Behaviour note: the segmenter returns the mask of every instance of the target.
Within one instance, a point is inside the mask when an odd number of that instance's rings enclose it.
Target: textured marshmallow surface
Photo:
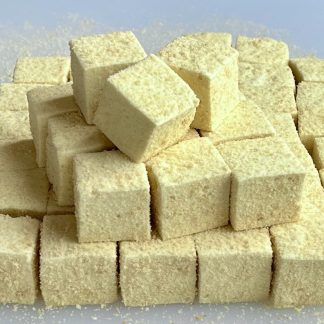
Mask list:
[[[18,170],[33,169],[37,168],[35,156],[35,151],[34,144],[32,140],[0,140],[0,170],[7,171]]]
[[[274,272],[272,292],[272,301],[275,307],[294,307],[312,304],[324,304],[324,274],[323,270],[324,264],[324,239],[323,234],[324,228],[323,224],[324,206],[324,196],[323,191],[320,198],[322,205],[322,211],[312,204],[305,208],[304,214],[299,222],[274,226],[270,228],[273,243],[275,259],[274,260]]]
[[[202,129],[208,131],[214,130],[219,124],[237,104],[239,100],[238,83],[238,64],[237,66],[238,55],[237,51],[231,47],[222,45],[215,42],[205,41],[197,38],[185,37],[181,37],[171,42],[159,52],[160,57],[190,85],[200,100],[192,127]]]
[[[116,150],[115,151],[77,155],[74,160],[74,179],[76,215],[78,224],[78,238],[80,242],[112,241],[131,240],[148,240],[151,238],[150,229],[150,201],[149,184],[144,163],[135,163],[129,160],[124,154]]]
[[[304,167],[306,171],[310,171],[312,172],[316,171],[313,161],[307,150],[301,142],[297,132],[296,127],[292,118],[289,114],[277,114],[275,115],[269,115],[268,117],[276,131],[276,136],[280,138],[285,141],[291,151],[300,161]]]
[[[316,191],[320,185],[320,180],[318,174],[311,156],[303,144],[299,140],[299,142],[288,143],[289,148],[303,166],[306,172],[302,197],[302,205],[305,201],[309,200],[314,191]]]
[[[32,137],[30,127],[29,116],[28,111],[2,111],[0,121],[0,140],[26,139],[31,139]]]
[[[236,50],[227,46],[221,46],[223,45],[211,42],[206,42],[202,39],[183,36],[172,41],[167,46],[160,50],[159,56],[169,64],[173,69],[183,69],[189,72],[195,73],[208,78],[213,78],[223,67],[228,61],[228,56],[237,58],[238,54]]]
[[[108,77],[134,63],[145,58],[145,52],[132,32],[116,32],[108,34],[81,37],[70,42],[71,56],[71,65],[73,77],[73,89],[76,100],[87,122],[92,124],[94,113],[97,108],[99,100],[105,81]]]
[[[275,66],[266,64],[262,64],[243,62],[239,62],[239,85],[250,84],[248,85],[256,87],[261,86],[290,87],[295,91],[295,82],[294,77],[291,70],[288,65],[281,65]]]
[[[6,83],[2,83],[0,86],[0,111],[24,111],[28,110],[27,92],[37,87],[43,86],[39,84],[24,84]]]
[[[291,70],[288,65],[281,65],[279,64],[275,65],[244,62],[239,62],[239,87],[245,96],[258,104],[260,108],[264,110],[264,112],[268,114],[282,113],[289,112],[296,120],[297,114],[295,99],[294,95],[296,91],[295,81]]]
[[[184,37],[188,37],[200,40],[205,42],[212,43],[216,45],[221,45],[231,47],[232,41],[232,36],[230,33],[212,32],[193,32],[195,33],[190,33],[183,36]]]
[[[158,304],[191,303],[194,301],[196,289],[196,253],[193,239],[189,236],[184,238],[162,241],[158,238],[145,242],[120,242],[120,281],[122,300],[126,306],[141,306]]]
[[[154,220],[160,235],[163,240],[195,233],[225,225],[228,223],[230,183],[230,171],[219,153],[208,138],[198,138],[179,143],[165,150],[148,162],[147,165],[151,186],[153,214]]]
[[[303,197],[308,200],[308,196],[319,183],[318,175],[312,159],[307,150],[301,142],[297,132],[296,127],[290,114],[276,114],[274,115],[268,115],[268,118],[272,124],[276,131],[276,136],[284,140],[287,144],[292,153],[293,153],[300,162],[305,169],[306,173],[304,185]]]
[[[267,114],[290,113],[293,118],[297,120],[297,111],[294,93],[294,90],[289,86],[283,87],[274,85],[270,86],[268,85],[255,87],[249,84],[245,83],[244,85],[240,83],[240,91],[249,99],[253,101]]]
[[[277,114],[273,115],[268,115],[268,119],[270,120],[276,131],[276,136],[280,138],[286,142],[290,150],[300,162],[304,168],[306,172],[303,191],[302,199],[308,201],[310,196],[313,192],[320,184],[318,173],[314,165],[312,158],[307,150],[300,140],[297,132],[296,127],[290,114]]]
[[[275,134],[275,130],[268,120],[263,111],[251,100],[241,100],[235,109],[231,111],[225,119],[219,126],[219,127],[212,132],[200,131],[201,135],[204,137],[208,137],[213,143],[215,145],[229,141],[258,138],[272,136]]]
[[[311,189],[307,193],[307,199],[304,198],[302,206],[302,215],[301,213],[302,218],[307,218],[311,219],[311,217],[306,213],[303,211],[313,210],[313,207],[315,207],[321,211],[321,215],[323,215],[324,211],[324,190],[317,172],[317,183],[315,183]]]
[[[0,215],[0,292],[0,303],[33,304],[36,300],[38,293],[38,280],[37,257],[37,251],[39,227],[39,221],[28,217],[20,217],[14,218],[4,215]]]
[[[318,174],[311,156],[305,147],[301,142],[297,132],[296,127],[290,114],[277,114],[273,115],[268,115],[268,118],[271,122],[276,131],[276,136],[282,138],[288,145],[290,150],[296,157],[300,162],[305,169],[306,173],[304,184],[303,195],[303,199],[308,199],[308,197],[319,184]]]
[[[310,153],[312,153],[313,146],[315,137],[320,137],[324,136],[324,83],[310,82],[301,82],[298,86],[297,98],[296,99],[298,111],[298,130],[301,140]]]
[[[44,169],[32,169],[30,170],[24,170],[0,171],[1,186],[0,187],[0,213],[7,214],[14,216],[20,216],[27,215],[35,217],[43,217],[46,213],[47,200],[49,185]]]
[[[222,228],[198,234],[195,236],[195,240],[199,264],[198,283],[198,297],[200,303],[214,303],[219,304],[224,303],[265,301],[268,297],[270,289],[272,258],[272,249],[268,230],[266,229],[235,232],[229,225]]]
[[[289,50],[287,44],[281,41],[269,38],[255,38],[243,36],[238,36],[236,44],[236,48],[239,52],[239,60],[245,62],[258,63],[276,65],[287,65],[289,60]]]
[[[287,143],[300,143],[300,138],[299,138],[297,130],[292,117],[291,114],[287,113],[279,113],[277,114],[268,114],[267,117],[269,121],[270,121],[276,132],[276,136],[280,137],[281,138]]]
[[[36,150],[36,159],[39,167],[46,167],[46,143],[48,128],[48,119],[54,116],[67,112],[78,111],[78,108],[74,101],[72,86],[69,84],[64,85],[54,86],[46,88],[38,88],[31,90],[28,94],[30,124]]]
[[[313,153],[313,159],[316,166],[318,170],[324,169],[324,137],[317,137],[319,138],[315,138],[314,142]]]
[[[312,158],[307,150],[304,145],[300,142],[290,142],[292,143],[288,143],[289,148],[293,154],[297,157],[307,172],[310,173],[316,174],[318,172],[317,171]]]
[[[46,147],[47,161],[46,167],[49,180],[53,185],[53,189],[57,198],[58,205],[63,206],[71,206],[74,204],[73,189],[73,158],[77,153],[93,152],[97,152],[113,148],[113,144],[93,125],[87,125],[79,113],[72,112],[63,114],[50,118],[48,122],[48,134]]]
[[[117,263],[116,244],[111,242],[107,243],[96,243],[80,244],[77,242],[75,217],[71,215],[58,215],[54,216],[45,216],[42,226],[41,235],[40,268],[40,278],[42,295],[47,306],[57,306],[83,304],[103,304],[115,302],[117,299]]]
[[[74,206],[60,206],[57,204],[57,200],[54,191],[51,189],[50,189],[48,197],[47,206],[47,215],[63,215],[74,214]]]
[[[148,58],[108,78],[103,93],[100,104],[95,116],[94,122],[103,133],[124,153],[134,161],[139,162],[146,161],[163,149],[176,143],[186,134],[193,119],[199,101],[188,85],[158,57],[151,54]]]
[[[316,57],[309,56],[307,57],[303,57],[291,59],[289,62],[289,64],[294,74],[295,78],[297,82],[305,81],[318,82],[324,82],[324,60]]]
[[[22,57],[17,60],[14,72],[13,79],[14,83],[27,83],[50,84],[56,85],[59,84],[64,84],[68,82],[68,78],[70,70],[70,58],[66,57]]]
[[[300,207],[305,175],[305,171],[301,164],[290,150],[286,143],[282,140],[276,137],[270,137],[266,138],[238,141],[221,144],[217,147],[233,174],[231,190],[231,210],[230,217],[231,223],[235,230],[239,230],[262,227],[298,220],[300,213]]]
[[[178,143],[174,144],[175,145],[176,145],[181,142],[194,139],[200,137],[198,130],[190,128],[186,134],[182,137]],[[146,160],[146,164],[147,162],[148,164],[151,159],[147,161]],[[154,159],[154,158],[155,157],[151,158]]]

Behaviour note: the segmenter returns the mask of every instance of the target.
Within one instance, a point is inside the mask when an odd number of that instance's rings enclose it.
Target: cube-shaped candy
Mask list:
[[[260,138],[263,137],[274,136],[275,131],[272,125],[271,125],[263,111],[252,101],[248,99],[242,99],[235,109],[231,111],[227,117],[222,122],[217,129],[212,132],[200,131],[200,132],[203,137],[208,137],[212,141],[214,145],[230,141],[246,139]]]
[[[188,37],[180,37],[169,44],[158,53],[162,59],[187,82],[194,91],[200,100],[192,127],[208,131],[216,129],[222,121],[237,104],[239,100],[238,83],[238,54],[236,50],[228,46],[220,45],[214,42],[208,42]]]
[[[258,63],[276,65],[287,65],[289,60],[289,50],[287,44],[281,41],[276,40],[271,38],[258,38],[242,36],[238,36],[236,46],[236,48],[239,52],[239,60],[245,62]]]
[[[274,273],[272,283],[271,301],[275,307],[295,307],[313,304],[315,305],[324,304],[324,235],[323,237],[324,228],[323,217],[324,209],[321,210],[314,205],[304,209],[305,213],[299,222],[274,226],[270,230],[274,251]],[[323,190],[320,198],[323,204],[324,199]]]
[[[135,163],[131,161],[121,151],[113,150],[115,151],[86,154],[80,154],[75,157],[74,162],[75,200],[76,214],[78,225],[78,236],[79,242],[113,241],[132,240],[147,240],[151,239],[150,226],[150,191],[148,179],[144,163]]]
[[[301,142],[297,142],[293,143],[288,143],[289,148],[303,166],[306,172],[304,183],[304,188],[302,198],[302,205],[304,204],[305,200],[309,200],[311,195],[318,190],[321,185],[321,182],[318,175],[318,171],[317,171],[311,156],[305,147]]]
[[[184,37],[188,37],[197,39],[201,40],[205,42],[221,45],[231,47],[232,43],[232,36],[230,33],[214,32],[193,32],[195,33],[190,33],[183,36]]]
[[[318,174],[311,157],[308,152],[304,146],[301,142],[297,132],[296,127],[290,114],[285,113],[281,114],[268,115],[268,118],[272,124],[276,131],[276,136],[280,138],[286,142],[289,148],[296,157],[300,162],[305,169],[306,173],[303,193],[303,197],[307,200],[309,194],[314,191],[314,187],[318,186],[319,184]]]
[[[30,127],[29,116],[28,111],[1,111],[0,128],[0,140],[5,140],[26,139],[31,139],[32,137]]]
[[[242,231],[236,232],[229,226],[197,234],[195,240],[199,264],[198,281],[198,297],[200,303],[214,303],[218,304],[242,302],[255,302],[266,301],[269,295],[270,290],[272,259],[272,248],[269,233],[267,229],[258,229],[247,231]]]
[[[287,143],[299,143],[301,142],[292,116],[288,113],[279,113],[277,114],[268,114],[267,117],[269,121],[270,121],[276,132],[276,136],[281,138]]]
[[[36,150],[36,159],[39,167],[45,167],[46,163],[46,143],[48,127],[48,119],[54,116],[67,112],[78,111],[78,108],[74,101],[72,86],[69,84],[62,85],[43,88],[38,88],[31,90],[28,94],[30,124]]]
[[[64,84],[68,82],[68,80],[70,69],[70,57],[54,57],[48,56],[46,57],[26,57],[18,58],[15,68],[13,78],[14,83],[26,83],[49,84],[57,85],[60,84]]]
[[[313,159],[316,166],[318,170],[324,169],[324,137],[318,137],[314,139],[313,155]]]
[[[73,89],[76,100],[88,124],[92,124],[95,111],[97,108],[103,87],[107,78],[113,74],[140,60],[144,59],[146,55],[142,47],[132,32],[115,32],[110,34],[81,37],[70,42],[71,56],[71,65],[73,77]]]
[[[288,65],[277,65],[243,62],[239,62],[239,85],[240,89],[246,97],[254,101],[263,109],[265,113],[270,114],[282,113],[289,112],[296,120],[297,114],[295,96],[296,89],[294,77]]]
[[[170,68],[160,59],[151,54],[148,58],[108,78],[103,93],[94,121],[100,130],[124,153],[136,162],[145,161],[167,147],[177,143],[187,132],[195,114],[199,101],[188,85]]]
[[[0,213],[4,214],[8,214],[12,216],[22,216],[26,215],[36,217],[41,217],[46,214],[46,210],[49,184],[44,169],[32,169],[30,170],[15,170],[9,171],[5,170],[0,172],[1,185],[0,188]]]
[[[244,85],[240,83],[240,91],[249,99],[253,101],[267,114],[271,114],[290,113],[294,120],[297,120],[297,111],[295,99],[294,91],[291,86],[281,87],[283,86],[272,85],[260,86],[256,87],[246,83]]]
[[[289,148],[293,154],[297,157],[303,166],[307,173],[311,173],[317,177],[318,178],[317,170],[315,166],[312,158],[307,150],[304,145],[300,142],[297,142],[293,143],[288,143]]]
[[[48,197],[47,206],[47,215],[61,215],[74,214],[74,206],[60,206],[57,204],[57,200],[54,191],[51,189],[50,189]]]
[[[310,56],[302,57],[298,58],[290,59],[289,64],[291,68],[297,82],[305,81],[316,82],[324,82],[324,60],[316,57]]]
[[[291,70],[288,65],[281,65],[275,66],[266,64],[262,64],[245,62],[239,62],[239,86],[242,85],[248,84],[255,87],[273,86],[278,87],[291,87],[295,93],[296,87],[294,77]]]
[[[47,160],[46,167],[49,180],[53,185],[53,189],[57,198],[57,202],[59,206],[70,206],[74,205],[73,186],[73,158],[76,154],[86,152],[97,152],[113,148],[113,144],[93,125],[87,125],[79,113],[75,112],[71,112],[50,118],[48,122],[48,135],[46,147]]]
[[[0,140],[0,170],[3,171],[22,170],[33,169],[37,168],[37,165],[35,157],[35,151],[34,144],[32,140]]]
[[[123,303],[127,306],[142,306],[159,304],[190,303],[194,301],[196,290],[196,253],[193,239],[189,237],[180,238],[166,241],[162,241],[157,237],[149,241],[143,242],[121,242],[119,251],[120,259],[120,280],[121,292]]]
[[[313,146],[315,137],[323,137],[324,135],[324,83],[314,82],[301,82],[298,86],[297,98],[296,99],[298,111],[298,130],[300,138],[303,143],[310,153],[312,155]]]
[[[117,251],[116,243],[111,242],[105,243],[97,243],[79,244],[77,241],[75,217],[72,215],[57,215],[55,216],[45,216],[42,227],[41,236],[40,267],[40,278],[42,295],[47,306],[58,306],[82,304],[103,304],[115,302],[118,298],[117,289]]]
[[[308,192],[307,199],[304,198],[302,206],[302,218],[305,218],[305,213],[306,215],[310,215],[304,212],[306,209],[306,211],[315,209],[312,207],[315,207],[321,211],[321,216],[323,216],[324,212],[324,190],[322,185],[321,184],[321,178],[319,177],[317,172],[317,180],[319,180],[316,185],[313,186],[312,191]],[[311,219],[312,216],[308,216]],[[309,207],[310,203],[312,205]]]
[[[44,87],[39,84],[26,84],[6,83],[2,83],[0,86],[0,111],[27,111],[28,109],[27,92],[37,87]]]
[[[242,230],[269,226],[271,225],[295,221],[299,219],[302,194],[304,185],[305,171],[301,164],[286,144],[280,138],[274,137],[246,140],[225,143],[217,146],[226,163],[232,171],[231,200],[230,220],[232,225],[235,230]]]
[[[167,149],[146,163],[147,165],[151,187],[153,213],[153,217],[159,233],[163,240],[178,237],[203,231],[225,225],[229,222],[230,171],[217,150],[209,139],[205,138],[198,138],[182,142]]]
[[[0,304],[8,303],[29,304],[34,304],[38,294],[38,269],[37,265],[38,253],[37,249],[38,245],[39,227],[39,221],[28,217],[23,217],[11,218],[10,216],[0,215],[0,278]]]

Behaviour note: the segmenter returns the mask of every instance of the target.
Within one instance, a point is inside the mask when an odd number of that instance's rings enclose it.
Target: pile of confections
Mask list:
[[[31,57],[17,59],[12,83],[0,85],[0,299],[1,303],[33,304],[40,293],[48,306],[114,303],[120,294],[126,306],[179,303],[193,303],[196,297],[199,303],[266,302],[278,308],[324,303],[324,194],[320,178],[324,183],[324,60],[314,57],[290,59],[287,44],[273,39],[238,36],[234,49],[231,34],[207,32],[185,35],[171,42],[154,55],[147,55],[132,32],[116,32],[108,34],[83,37],[70,41],[71,57]]]

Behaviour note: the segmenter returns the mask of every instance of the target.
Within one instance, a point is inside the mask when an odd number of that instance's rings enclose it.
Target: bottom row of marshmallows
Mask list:
[[[29,217],[11,217],[0,214],[0,303],[33,304],[37,298],[39,275],[41,292],[46,305],[55,306],[82,304],[101,304],[112,303],[118,299],[118,286],[120,286],[123,303],[130,306],[177,303],[192,303],[195,299],[198,286],[198,302],[203,303],[217,303],[267,301],[270,295],[275,307],[284,307],[323,302],[324,289],[319,289],[324,280],[320,259],[323,225],[320,221],[319,210],[313,205],[306,210],[302,221],[295,224],[288,224],[273,226],[270,231],[274,247],[275,271],[272,276],[273,251],[268,228],[245,231],[234,231],[228,226],[186,237],[163,241],[155,235],[151,241],[133,242],[78,243],[75,217],[71,215],[45,216],[42,223]],[[40,238],[40,251],[38,256],[38,244],[39,228],[41,233]],[[38,272],[38,258],[40,267]]]

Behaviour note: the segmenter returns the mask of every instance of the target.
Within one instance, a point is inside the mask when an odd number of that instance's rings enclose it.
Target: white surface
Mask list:
[[[291,310],[272,309],[266,305],[254,304],[210,305],[195,304],[193,305],[163,305],[138,308],[131,308],[125,307],[120,303],[101,307],[100,305],[92,306],[69,307],[52,309],[45,309],[41,302],[34,307],[5,305],[0,307],[0,323],[49,323],[53,324],[68,323],[120,323],[124,324],[141,323],[147,323],[151,324],[160,323],[245,323],[253,324],[272,323],[298,323],[317,324],[324,323],[324,307],[308,307],[300,310],[290,309]]]
[[[309,52],[315,50],[324,56],[324,42],[318,42],[324,28],[324,2],[312,0],[307,1],[291,0],[283,1],[277,0],[266,3],[255,0],[240,1],[232,0],[227,1],[211,0],[205,1],[189,0],[174,1],[168,0],[159,2],[149,1],[108,1],[94,0],[90,2],[77,0],[66,1],[22,0],[11,1],[1,0],[0,21],[0,80],[8,80],[6,72],[11,70],[17,56],[24,55],[68,54],[67,42],[70,38],[83,34],[108,31],[123,28],[134,29],[148,51],[154,51],[171,39],[184,32],[195,31],[227,31],[235,34],[240,33],[250,35],[268,35],[278,37],[289,42],[291,50],[295,55],[302,52]],[[242,304],[225,306],[219,305],[175,305],[140,308],[126,308],[120,303],[102,308],[98,306],[82,306],[80,310],[74,307],[46,310],[41,302],[34,306],[20,306],[6,305],[0,306],[0,323],[169,323],[320,323],[324,323],[324,307],[307,307],[299,311],[293,310],[275,310],[263,305]]]

